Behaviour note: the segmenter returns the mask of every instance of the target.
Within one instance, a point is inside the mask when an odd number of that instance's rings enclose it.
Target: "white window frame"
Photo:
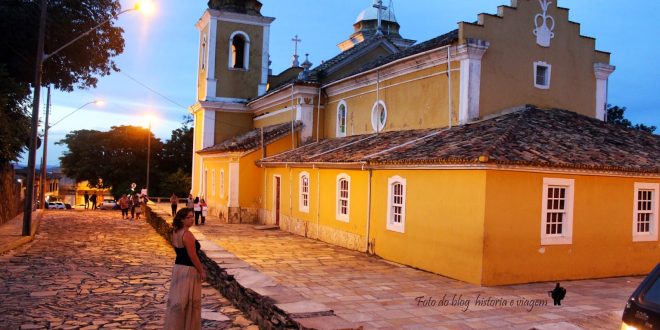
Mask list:
[[[650,183],[634,182],[634,195],[632,233],[633,242],[637,242],[658,241],[658,205],[659,201],[660,184],[656,183]],[[650,220],[650,225],[649,232],[637,232],[638,216],[641,212],[638,208],[639,196],[638,192],[641,190],[650,190],[652,193],[651,199]]]
[[[375,102],[372,108],[371,115],[371,122],[374,132],[382,132],[385,127],[387,123],[387,121],[388,111],[385,102],[382,100],[377,100],[379,101]],[[379,119],[379,115],[377,110],[379,105],[383,107],[384,115],[384,119],[381,126],[380,124]]]
[[[552,178],[543,178],[542,206],[541,223],[541,245],[561,245],[572,244],[573,220],[575,181],[574,179]],[[548,211],[554,211],[548,209],[547,205],[548,201],[548,188],[552,186],[559,186],[566,189],[564,199],[564,216],[562,220],[562,234],[546,234],[547,215]]]
[[[299,212],[309,213],[310,195],[310,176],[308,172],[304,171],[299,174]],[[304,181],[303,178],[307,178],[307,191],[305,191]],[[305,196],[307,203],[305,206]]]
[[[211,174],[211,195],[214,196],[216,195],[216,183],[215,181],[216,173],[215,169],[212,169]]]
[[[548,89],[550,88],[551,76],[551,70],[552,66],[549,64],[543,61],[536,61],[533,65],[534,68],[533,73],[533,77],[534,87],[538,88],[539,89]],[[538,68],[540,67],[545,67],[546,69],[545,84],[538,84],[537,82],[537,78]]]
[[[345,173],[342,173],[336,176],[336,219],[343,222],[349,222],[350,208],[350,176]],[[341,191],[341,187],[340,185],[342,180],[346,180],[348,184],[348,188],[346,200],[346,214],[341,213],[342,200],[344,200],[340,195]]]
[[[228,68],[231,70],[239,70],[246,71],[249,69],[249,65],[250,39],[247,33],[243,31],[235,31],[230,35],[228,49]],[[232,48],[235,35],[241,35],[245,40],[245,44],[243,64],[243,68],[235,68],[233,64],[233,52]]]
[[[225,194],[225,174],[224,169],[221,169],[220,172],[220,197],[223,198],[224,198]]]
[[[348,114],[348,110],[346,102],[343,100],[341,100],[338,105],[337,108],[337,115],[336,132],[336,136],[339,137],[345,137],[347,134]],[[344,132],[340,132],[340,120],[341,108],[343,105],[344,113]]]
[[[388,191],[387,214],[387,224],[386,226],[387,230],[393,231],[401,233],[405,233],[406,200],[407,188],[407,184],[406,179],[399,176],[394,176],[389,178],[388,179]],[[403,186],[402,199],[402,204],[395,204],[394,195],[394,184],[399,184]],[[397,207],[401,207],[401,220],[399,223],[395,222],[395,215],[394,208]]]

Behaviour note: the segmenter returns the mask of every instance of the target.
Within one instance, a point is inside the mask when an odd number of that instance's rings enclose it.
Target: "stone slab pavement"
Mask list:
[[[0,255],[0,329],[161,329],[163,325],[166,300],[175,253],[171,246],[144,221],[121,220],[120,211],[64,211],[49,210],[43,213],[39,231],[33,241]],[[242,313],[210,286],[203,285],[203,329],[258,329]],[[0,228],[0,237],[11,234],[1,232],[8,225]]]
[[[277,230],[257,230],[258,226],[246,224],[227,224],[215,217],[208,217],[206,225],[193,227],[196,231],[256,269],[273,278],[285,287],[333,310],[335,315],[366,329],[597,329],[620,329],[622,313],[626,300],[644,277],[625,277],[561,282],[568,292],[561,306],[554,306],[547,293],[554,288],[554,283],[543,283],[490,287],[482,287],[389,262],[379,258]]]

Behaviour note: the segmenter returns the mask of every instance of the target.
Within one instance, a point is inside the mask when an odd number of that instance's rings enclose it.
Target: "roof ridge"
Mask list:
[[[495,148],[501,146],[504,142],[510,138],[515,129],[517,129],[521,122],[525,114],[533,108],[528,107],[525,109],[514,113],[511,115],[517,115],[513,122],[507,129],[499,138],[494,140],[492,144],[485,149],[481,154],[479,158],[480,161],[486,162],[489,160],[490,154]],[[494,118],[490,120],[495,120]]]

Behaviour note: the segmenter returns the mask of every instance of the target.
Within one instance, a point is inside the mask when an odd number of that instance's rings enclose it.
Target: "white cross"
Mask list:
[[[385,10],[388,8],[382,4],[382,0],[379,0],[372,6],[377,9],[377,30],[376,35],[382,35],[382,19],[381,10]]]

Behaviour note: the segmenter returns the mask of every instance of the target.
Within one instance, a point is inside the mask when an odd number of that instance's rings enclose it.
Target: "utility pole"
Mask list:
[[[46,109],[44,130],[43,147],[42,165],[41,169],[40,182],[40,195],[39,200],[41,209],[46,209],[45,196],[45,188],[47,177],[47,154],[48,140],[49,120],[49,116],[51,100],[51,90],[49,85],[47,89],[47,96]]]

